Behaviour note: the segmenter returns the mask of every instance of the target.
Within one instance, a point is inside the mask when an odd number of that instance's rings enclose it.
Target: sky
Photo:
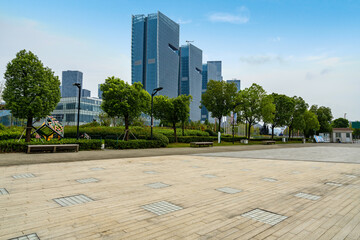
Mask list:
[[[240,79],[242,90],[254,83],[260,84],[269,94],[273,92],[290,96],[300,96],[310,105],[331,107],[334,118],[345,117],[351,121],[360,120],[360,1],[354,0],[315,0],[223,0],[174,1],[168,0],[119,0],[115,1],[105,0],[50,1],[46,0],[0,0],[0,81],[4,81],[3,77],[7,63],[13,59],[18,51],[25,49],[34,52],[45,65],[51,68],[60,79],[62,71],[77,70],[83,72],[83,82],[84,88],[91,90],[93,97],[97,97],[97,86],[110,76],[115,76],[131,83],[131,16],[137,14],[148,14],[160,11],[176,22],[180,24],[180,43],[185,44],[188,39],[203,51],[203,62],[221,59],[223,80]]]

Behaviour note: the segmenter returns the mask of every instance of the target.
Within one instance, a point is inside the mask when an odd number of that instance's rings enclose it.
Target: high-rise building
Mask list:
[[[151,94],[154,88],[163,87],[163,90],[158,94],[174,97],[178,96],[179,61],[179,25],[160,12],[147,15],[132,15],[132,34],[131,57],[132,83],[141,82],[146,90]]]
[[[81,97],[91,97],[91,91],[86,89],[82,89],[81,92]]]
[[[102,93],[103,93],[100,88],[101,84],[98,84],[98,98],[101,99],[102,99]]]
[[[201,117],[201,109],[199,108],[201,99],[202,79],[202,50],[191,44],[187,44],[180,47],[180,67],[179,90],[179,95],[183,94],[192,96],[192,101],[190,104],[190,121],[199,121]]]
[[[206,92],[207,87],[207,83],[211,80],[221,81],[222,79],[221,66],[221,61],[209,61],[205,64],[203,64],[202,69],[202,93]],[[209,120],[209,121],[213,122],[213,120],[209,115],[209,113],[207,109],[203,106],[201,109],[201,121]]]
[[[227,83],[235,83],[237,88],[237,91],[240,91],[241,89],[241,80],[237,79],[233,79],[231,80],[227,80]]]
[[[71,71],[67,70],[69,71],[63,71],[62,74],[62,93],[61,97],[77,97],[78,95],[78,88],[72,84],[76,83],[80,83],[82,88],[83,84],[83,73],[79,71]]]

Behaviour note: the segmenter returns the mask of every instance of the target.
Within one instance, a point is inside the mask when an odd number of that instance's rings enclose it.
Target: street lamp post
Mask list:
[[[79,91],[78,96],[78,107],[77,122],[77,140],[79,140],[79,126],[80,110],[80,105],[81,89],[81,84],[79,83],[75,83],[72,85],[78,87]]]
[[[161,87],[153,89],[153,91],[151,95],[151,140],[153,140],[153,98],[156,94],[156,93],[164,88]]]

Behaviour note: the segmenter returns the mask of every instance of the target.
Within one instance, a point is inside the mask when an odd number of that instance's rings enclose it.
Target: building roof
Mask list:
[[[333,128],[333,132],[353,132],[353,130],[349,128]]]

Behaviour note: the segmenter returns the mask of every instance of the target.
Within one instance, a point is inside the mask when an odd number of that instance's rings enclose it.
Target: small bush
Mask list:
[[[131,140],[127,141],[119,140],[106,139],[105,141],[105,145],[107,148],[118,149],[135,149],[154,148],[158,148],[162,147],[162,142],[157,140],[146,140],[142,139],[138,140]]]
[[[0,141],[0,152],[26,152],[27,150],[27,145],[42,145],[63,144],[79,144],[79,150],[96,150],[101,149],[101,140],[93,139],[89,140],[85,139],[75,140],[77,139],[61,139],[60,141],[58,140],[53,140],[45,142],[38,141],[34,140],[30,142],[26,142],[23,140],[19,141],[15,140],[6,140]]]

